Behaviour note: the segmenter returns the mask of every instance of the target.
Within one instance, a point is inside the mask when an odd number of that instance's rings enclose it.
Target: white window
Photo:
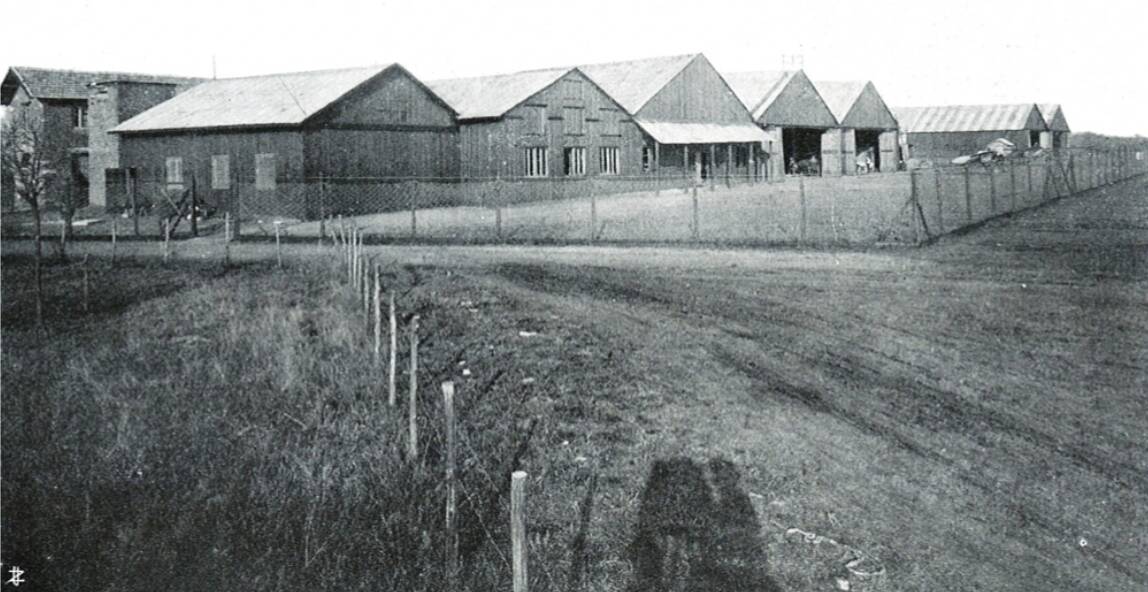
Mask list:
[[[525,149],[525,176],[530,177],[543,177],[548,176],[547,148],[543,147],[531,147]]]
[[[82,129],[87,128],[87,120],[88,114],[87,109],[87,105],[76,105],[73,110],[73,123],[75,128]]]
[[[581,176],[586,174],[586,148],[582,147],[568,147],[564,149],[564,174],[568,176]]]
[[[182,157],[167,157],[165,163],[165,179],[168,184],[183,184],[182,165]]]
[[[584,109],[577,107],[567,107],[563,109],[563,127],[565,135],[582,135],[584,132],[583,124],[584,114]]]
[[[272,153],[255,154],[255,186],[256,190],[276,190],[276,155]]]
[[[600,147],[600,174],[614,175],[619,173],[620,148],[616,147]]]
[[[230,165],[229,155],[212,155],[212,189],[219,190],[226,190],[231,188],[230,175]]]

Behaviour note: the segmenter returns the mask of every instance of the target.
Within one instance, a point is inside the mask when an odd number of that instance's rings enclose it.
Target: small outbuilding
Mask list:
[[[1041,134],[1048,130],[1043,117],[1035,103],[1018,104],[929,106],[925,107],[894,107],[892,111],[900,126],[900,145],[903,159],[947,160],[982,150],[991,142],[999,138],[1007,139],[1020,149],[1040,146]]]
[[[871,81],[815,81],[815,85],[839,124],[838,139],[835,143],[838,149],[834,155],[838,162],[833,162],[827,153],[826,162],[827,169],[847,174],[862,170],[896,171],[899,163],[897,144],[898,121],[889,108]]]
[[[1042,133],[1040,143],[1041,147],[1051,149],[1059,149],[1069,147],[1070,128],[1060,104],[1038,104],[1048,130]]]
[[[387,203],[363,204],[349,201],[362,199],[360,188],[350,182],[367,178],[378,180],[458,176],[458,132],[453,109],[399,64],[295,73],[207,81],[122,123],[110,131],[120,135],[120,164],[143,183],[179,190],[194,182],[200,200],[241,213],[309,219],[333,213],[386,208]]]
[[[766,156],[760,165],[768,178],[780,178],[797,163],[817,159],[819,173],[826,156],[823,151],[828,147],[832,153],[834,144],[831,137],[827,143],[826,136],[836,133],[837,121],[815,86],[802,70],[784,71],[757,71],[726,74],[725,78],[756,122],[768,134],[763,149]]]

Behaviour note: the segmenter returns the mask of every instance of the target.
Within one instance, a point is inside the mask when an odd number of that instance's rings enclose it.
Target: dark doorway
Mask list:
[[[822,135],[827,130],[816,128],[782,128],[785,168],[786,174],[797,174],[799,169],[808,174],[815,169],[814,174],[820,174],[821,144]],[[813,162],[817,163],[816,167],[811,166]]]
[[[873,172],[881,170],[880,155],[881,157],[880,140],[881,130],[873,130],[857,129],[855,132],[855,139],[857,160],[857,164],[861,164],[863,156],[867,150],[872,161],[872,165],[869,170],[864,172]],[[862,172],[859,166],[857,172]]]

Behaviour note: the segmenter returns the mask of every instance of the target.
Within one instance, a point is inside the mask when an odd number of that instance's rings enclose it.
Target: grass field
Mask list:
[[[652,524],[729,533],[712,546],[684,547],[688,570],[667,571],[665,588],[823,590],[848,577],[859,590],[1133,590],[1148,584],[1148,441],[1143,393],[1148,391],[1148,180],[1141,178],[1007,218],[925,249],[868,253],[689,249],[376,247],[405,303],[426,318],[428,382],[453,377],[477,411],[465,429],[479,441],[463,476],[474,489],[499,480],[531,418],[537,418],[530,447],[517,463],[531,474],[531,527],[537,530],[532,589],[641,590]],[[28,324],[26,270],[19,260],[5,259],[3,285],[4,556],[71,583],[81,573],[93,588],[155,589],[146,579],[185,588],[324,589],[434,585],[434,516],[442,504],[431,478],[394,519],[408,536],[382,530],[404,464],[388,458],[401,448],[400,417],[376,400],[377,388],[348,297],[322,270],[314,245],[290,245],[286,272],[258,264],[221,273],[217,264],[144,265],[100,272],[98,314],[78,313],[75,269],[50,268],[50,340],[37,339]],[[474,505],[468,515],[481,541],[470,560],[473,589],[506,588],[504,500]],[[395,539],[420,549],[401,563],[384,552]],[[698,481],[711,483],[717,500],[675,493]],[[850,574],[844,562],[860,556],[880,578]],[[239,245],[235,259],[267,257],[269,245]],[[703,548],[738,561],[716,562]]]

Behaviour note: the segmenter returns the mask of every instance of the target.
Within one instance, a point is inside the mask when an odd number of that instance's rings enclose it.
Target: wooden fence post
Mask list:
[[[388,405],[394,407],[396,403],[397,346],[398,342],[396,309],[395,300],[395,296],[392,291],[389,295],[389,332],[390,340],[388,354],[389,361],[388,370]]]
[[[990,184],[990,217],[997,215],[996,198],[995,164],[991,164],[988,169],[989,170]]]
[[[514,471],[511,477],[511,520],[513,592],[528,592],[527,552],[526,513],[526,493],[525,489],[527,473],[523,471]]]
[[[694,182],[692,189],[692,221],[691,236],[694,241],[698,241],[700,237],[699,203],[697,193],[697,184]]]
[[[1032,199],[1032,191],[1033,187],[1032,180],[1032,165],[1031,161],[1026,159],[1025,163],[1027,180],[1026,189],[1026,201],[1031,203]]]
[[[454,382],[444,382],[442,386],[446,434],[446,485],[447,495],[445,517],[445,527],[447,539],[446,576],[446,591],[458,591],[458,540],[456,522],[456,493],[455,472],[456,468],[454,394],[455,396]]]
[[[163,255],[163,260],[165,263],[169,261],[170,255],[170,219],[165,219],[164,224],[164,232]]]
[[[419,315],[413,315],[410,324],[410,365],[408,419],[409,427],[409,442],[408,457],[411,462],[416,461],[418,454],[417,402],[418,378],[418,337]]]
[[[374,346],[374,360],[377,368],[382,368],[382,287],[380,277],[380,265],[374,265],[373,284]]]
[[[275,231],[276,254],[277,258],[277,267],[281,269],[282,267],[282,257],[280,233],[281,222],[277,220],[272,223],[273,224]]]
[[[131,209],[132,215],[134,233],[136,237],[140,237],[139,219],[136,195],[136,185],[134,177],[132,173],[132,169],[127,169],[127,180],[129,203]]]
[[[1015,169],[1015,160],[1009,159],[1010,185],[1010,197],[1011,211],[1015,212],[1017,208],[1016,203],[1016,195],[1017,191]]]
[[[198,211],[197,188],[196,177],[194,173],[192,173],[190,181],[190,190],[191,210],[190,227],[193,237],[198,237]]]
[[[918,208],[918,194],[916,173],[916,169],[910,169],[910,199],[911,215],[914,238],[914,243],[919,245],[921,243],[920,230],[920,225],[918,217],[915,213]],[[804,239],[804,192],[802,192],[802,234]]]
[[[967,223],[971,224],[973,221],[973,216],[971,196],[971,173],[970,166],[967,164],[963,166],[964,188],[965,206]]]
[[[591,243],[596,242],[597,220],[597,216],[596,197],[592,183],[589,190],[590,192],[590,235],[589,239]]]
[[[117,248],[117,220],[113,216],[112,220],[111,239],[111,264],[114,266],[116,262]]]
[[[413,184],[409,195],[411,218],[411,237],[412,239],[417,237],[417,216],[416,212],[417,208],[417,192],[418,184]]]
[[[943,213],[942,183],[941,178],[941,169],[939,167],[934,168],[935,174],[935,189],[937,201],[938,223],[938,235],[944,234]]]
[[[224,247],[224,267],[228,267],[230,264],[230,230],[231,226],[230,219],[230,212],[225,212],[224,229],[225,234]]]
[[[90,286],[88,264],[89,254],[85,253],[82,259],[82,276],[83,308],[85,313],[90,313]]]
[[[800,211],[799,242],[802,244],[806,244],[807,234],[807,213],[806,196],[804,180],[804,175],[798,175],[799,183]],[[915,178],[911,177],[914,182],[913,187],[913,195],[915,200]]]

